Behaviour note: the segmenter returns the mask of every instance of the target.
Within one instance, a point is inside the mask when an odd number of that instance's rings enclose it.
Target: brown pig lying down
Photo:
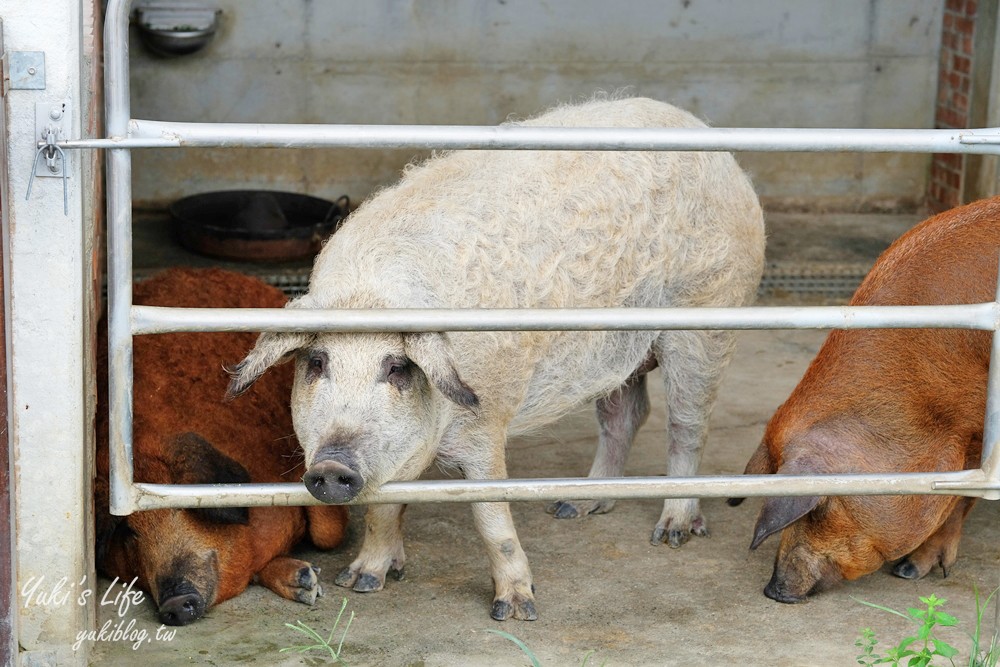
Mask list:
[[[983,331],[944,329],[877,330],[833,330],[792,394],[770,419],[761,444],[746,466],[746,474],[800,474],[950,471],[980,467],[991,334]],[[773,574],[763,593],[779,602],[796,602],[843,579],[853,580],[878,569],[887,561],[896,561],[894,575],[917,580],[939,564],[945,576],[956,561],[962,525],[975,500],[952,496],[775,497],[765,499],[754,533],[752,549],[773,533],[782,532]],[[1000,197],[953,209],[922,222],[891,245],[880,257],[851,300],[850,305],[972,304],[993,301],[1000,253]]]
[[[319,549],[337,547],[343,536],[348,514],[344,506],[176,509],[139,512],[126,517],[113,517],[108,510],[107,329],[102,323],[98,351],[98,434],[96,496],[97,530],[97,568],[103,575],[136,582],[156,602],[161,622],[179,626],[200,618],[209,607],[240,594],[252,580],[288,599],[311,605],[321,593],[316,567],[285,555],[307,535]],[[228,379],[222,365],[253,345],[254,333],[187,333],[137,336],[134,340],[134,440],[135,480],[140,482],[185,484],[300,481],[303,473],[302,460],[292,428],[288,398],[292,381],[292,369],[282,367],[254,386],[247,401],[223,402]],[[226,271],[175,269],[134,286],[135,304],[192,307],[281,307],[286,301],[282,292],[253,278]]]

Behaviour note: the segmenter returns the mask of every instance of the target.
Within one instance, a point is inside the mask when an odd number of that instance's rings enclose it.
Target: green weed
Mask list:
[[[857,602],[904,618],[914,623],[918,627],[916,633],[901,640],[895,645],[888,648],[883,655],[875,650],[879,642],[872,628],[862,628],[854,644],[860,651],[856,658],[857,663],[865,667],[887,664],[896,667],[927,667],[946,664],[956,665],[955,658],[960,651],[936,635],[937,628],[958,626],[958,619],[940,609],[947,601],[933,595],[918,598],[927,608],[908,608],[906,613],[887,607],[855,598]],[[976,615],[974,632],[968,635],[971,641],[968,663],[969,667],[996,667],[1000,658],[1000,651],[994,633],[987,648],[982,646],[982,628],[984,613],[996,594],[996,589],[984,601],[976,588]]]
[[[542,667],[541,663],[527,645],[520,639],[506,632],[493,629],[487,629],[487,631],[502,637],[512,642],[519,647],[531,662],[532,667]],[[591,650],[584,654],[580,667],[586,667],[590,658],[596,651]],[[605,667],[607,662],[602,662],[600,667]]]
[[[351,612],[336,648],[333,647],[334,636],[340,623],[348,602],[347,598],[343,598],[341,606],[328,637],[325,639],[312,628],[300,620],[295,623],[285,623],[285,626],[302,634],[316,643],[283,648],[278,652],[293,652],[304,653],[315,650],[327,652],[334,663],[347,664],[341,656],[344,641],[355,616],[354,611]]]

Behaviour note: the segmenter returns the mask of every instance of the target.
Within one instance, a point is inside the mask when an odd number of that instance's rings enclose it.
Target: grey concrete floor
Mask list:
[[[136,649],[127,641],[97,642],[92,664],[109,665],[318,665],[331,663],[320,652],[297,654],[279,651],[305,642],[284,624],[302,621],[323,634],[329,633],[343,598],[355,616],[343,646],[343,659],[349,665],[451,666],[531,664],[512,642],[489,631],[503,630],[525,641],[543,665],[581,665],[590,651],[589,665],[851,665],[858,652],[853,644],[863,626],[876,629],[882,650],[913,631],[904,619],[859,604],[859,598],[897,609],[918,606],[918,597],[934,593],[949,600],[944,608],[960,619],[960,628],[941,630],[941,637],[962,650],[965,662],[974,619],[974,589],[991,590],[1000,584],[1000,533],[997,503],[980,502],[968,519],[957,565],[945,580],[938,569],[917,583],[896,578],[885,569],[794,606],[780,605],[760,593],[769,577],[777,544],[773,537],[753,553],[747,550],[760,501],[752,498],[736,509],[714,499],[702,501],[712,537],[694,539],[679,549],[650,545],[648,537],[660,513],[660,501],[619,500],[612,513],[575,520],[554,520],[539,502],[512,505],[515,521],[536,580],[539,621],[494,623],[488,615],[492,591],[485,555],[466,505],[432,504],[410,506],[405,517],[407,576],[378,593],[360,594],[335,587],[331,579],[357,554],[363,532],[362,510],[354,508],[349,539],[340,550],[325,553],[304,549],[301,556],[322,568],[326,594],[313,608],[290,602],[254,585],[237,598],[216,607],[194,625],[178,629],[173,639],[156,639],[157,622],[151,602],[129,611],[124,620],[151,637]],[[721,391],[700,473],[739,473],[758,442],[770,413],[787,397],[827,334],[813,331],[748,331],[740,334],[739,346]],[[819,271],[825,264],[866,268],[886,244],[917,220],[918,216],[819,216],[785,214],[769,216],[772,265],[797,265]],[[513,478],[585,476],[596,444],[596,424],[592,406],[584,406],[541,434],[509,443],[508,466]],[[662,391],[655,378],[650,384],[654,408],[633,449],[626,474],[655,475],[664,471]],[[782,293],[764,293],[761,304],[838,303],[838,297]],[[120,620],[111,605],[101,605],[99,625]]]

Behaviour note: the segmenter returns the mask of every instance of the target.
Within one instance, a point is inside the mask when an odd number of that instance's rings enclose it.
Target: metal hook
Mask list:
[[[62,173],[64,204],[64,215],[68,216],[68,166],[66,156],[64,150],[56,144],[54,134],[50,130],[46,140],[48,142],[40,146],[36,152],[31,171],[25,200],[29,200],[39,159],[44,154],[50,166],[56,164],[54,159],[57,151],[62,162]]]

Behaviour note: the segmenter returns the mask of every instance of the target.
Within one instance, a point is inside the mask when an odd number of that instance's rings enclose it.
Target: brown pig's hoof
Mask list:
[[[254,581],[267,588],[284,598],[308,605],[313,605],[318,597],[322,597],[323,593],[318,577],[320,569],[307,562],[285,556],[278,556],[270,562],[256,574]]]
[[[920,579],[922,575],[917,566],[908,559],[903,559],[894,566],[892,572],[894,575],[901,578],[913,580]]]
[[[518,620],[523,620],[532,621],[537,620],[537,613],[532,600],[526,600],[520,601],[514,604],[505,600],[495,600],[491,610],[491,617],[498,621],[504,621],[512,617]]]

